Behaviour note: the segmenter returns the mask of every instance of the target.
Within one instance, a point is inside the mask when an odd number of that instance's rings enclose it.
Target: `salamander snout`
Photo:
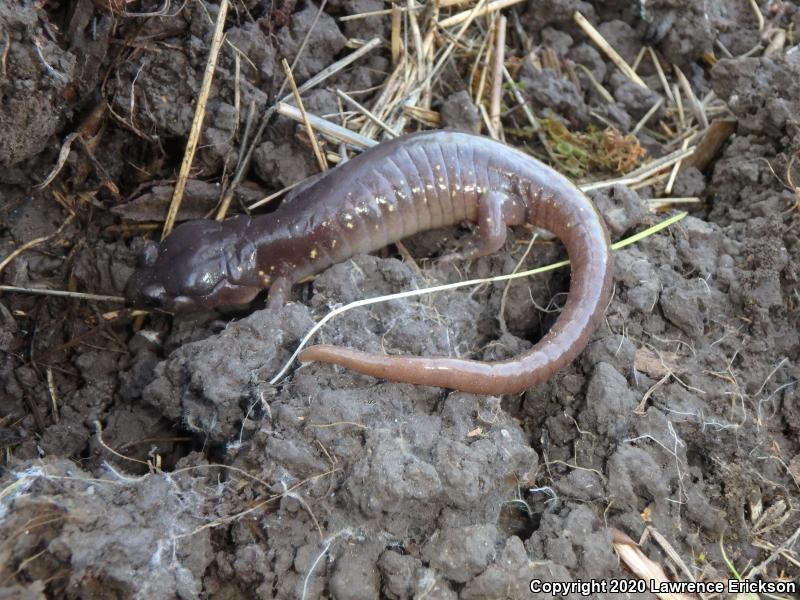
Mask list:
[[[154,308],[167,312],[192,312],[210,309],[223,304],[243,304],[252,300],[260,289],[250,285],[242,285],[240,263],[241,253],[235,252],[236,234],[216,221],[200,220],[186,223],[180,226],[160,244],[147,245],[137,260],[138,267],[126,284],[125,295],[131,307]]]

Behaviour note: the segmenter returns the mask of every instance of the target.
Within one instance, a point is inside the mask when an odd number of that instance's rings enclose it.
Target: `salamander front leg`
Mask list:
[[[291,280],[286,277],[277,277],[272,283],[269,288],[267,300],[267,308],[272,309],[278,309],[284,306],[288,301],[290,296],[292,284]]]
[[[519,200],[512,200],[507,194],[497,191],[492,191],[484,194],[478,201],[478,211],[477,230],[468,240],[461,251],[444,255],[439,260],[446,263],[456,260],[468,260],[494,253],[504,246],[507,236],[507,226],[524,223],[524,208]]]

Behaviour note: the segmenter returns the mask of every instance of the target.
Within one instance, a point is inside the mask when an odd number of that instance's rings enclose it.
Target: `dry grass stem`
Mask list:
[[[671,104],[675,104],[676,101],[671,88],[666,78],[665,73],[658,57],[654,49],[648,46],[647,48],[665,94]]]
[[[657,198],[652,198],[647,200],[648,204],[651,209],[661,209],[680,204],[698,204],[702,201],[700,197],[661,197]]]
[[[678,161],[691,155],[694,151],[695,147],[688,147],[690,148],[678,150],[653,161],[633,171],[622,177],[579,185],[579,188],[584,192],[607,188],[616,185],[629,185],[639,183],[646,180],[649,177],[658,173],[664,169],[670,167]]]
[[[391,13],[391,49],[392,65],[395,66],[399,63],[401,57],[402,47],[401,31],[402,21],[402,8],[393,3]]]
[[[610,104],[614,104],[615,100],[612,94],[599,82],[597,80],[592,72],[585,65],[577,64],[576,66],[581,69],[588,78],[590,82],[595,89],[606,102]]]
[[[646,530],[648,533],[654,540],[664,551],[669,557],[682,571],[689,581],[697,581],[692,572],[674,548],[662,534],[651,526],[648,526]]]
[[[66,137],[60,149],[58,158],[56,164],[44,180],[40,183],[34,186],[37,189],[44,189],[52,182],[59,173],[65,164],[70,153],[72,143],[81,136],[81,132],[73,132]]]
[[[758,26],[758,31],[761,32],[764,30],[765,25],[765,21],[762,13],[761,12],[760,8],[755,0],[749,0],[750,6],[757,20]]]
[[[229,4],[229,0],[221,0],[214,32],[205,71],[198,98],[194,116],[181,167],[163,229],[162,240],[172,231],[178,213],[199,139],[205,114],[205,110],[220,50],[223,40],[223,31]]]
[[[673,68],[681,88],[684,93],[695,116],[701,125],[702,129],[706,129],[709,125],[709,123],[703,106],[698,100],[692,89],[690,84],[681,70],[677,66],[673,66]]]
[[[492,90],[490,108],[490,119],[493,129],[500,139],[502,140],[500,115],[502,95],[503,71],[504,67],[507,21],[506,16],[500,16],[497,20],[494,56],[492,74]]]
[[[675,164],[672,169],[666,185],[664,190],[664,194],[668,196],[672,193],[672,189],[678,173],[681,168],[683,160],[678,160]],[[685,150],[689,145],[690,141],[689,137],[682,142],[682,149]]]
[[[31,240],[18,247],[7,256],[0,262],[0,273],[17,257],[26,251],[59,236],[63,231],[74,219],[74,215],[70,215],[58,229],[52,234]]]
[[[637,54],[633,63],[631,67],[634,72],[638,71],[638,69],[642,61],[647,50],[647,46],[642,46]]]
[[[574,20],[578,25],[587,35],[627,77],[636,83],[646,88],[648,87],[645,83],[631,67],[622,57],[603,37],[579,11],[575,11]]]
[[[281,196],[290,191],[301,184],[303,181],[299,181],[286,187],[255,202],[246,208],[251,211],[264,205]]]
[[[409,24],[411,31],[414,49],[416,50],[415,54],[417,62],[417,69],[419,73],[424,72],[425,68],[424,59],[425,52],[422,38],[416,13],[415,12],[415,4],[414,0],[407,0],[407,8],[409,12]]]
[[[355,148],[364,149],[377,145],[378,142],[374,140],[310,113],[306,113],[306,117],[313,128],[329,138],[337,142],[344,142]],[[299,122],[304,122],[304,117],[299,109],[291,105],[282,102],[277,105],[277,112],[282,115]]]
[[[60,423],[59,400],[52,368],[48,367],[46,370],[46,374],[47,386],[51,401],[51,412],[54,423]]]
[[[495,0],[478,9],[481,3],[471,10],[463,11],[438,22],[439,27],[445,28],[471,21],[478,17],[484,16],[522,2],[524,0]]]
[[[420,10],[425,7],[420,6],[416,6],[412,9],[405,7],[397,7],[393,6],[393,8],[372,11],[339,17],[338,20],[341,22],[353,21],[372,17],[388,15],[393,15],[395,12],[395,7],[397,13],[401,14],[409,10]]]
[[[288,62],[284,57],[282,64],[287,80],[289,83],[301,116],[302,121],[306,128],[312,147],[314,153],[321,171],[325,171],[329,168],[327,162],[320,148],[313,128],[304,107],[300,93],[297,87],[290,67]]]
[[[277,103],[266,110],[262,118],[258,129],[248,147],[243,147],[244,151],[243,156],[239,163],[233,178],[227,188],[222,202],[230,204],[236,189],[242,181],[251,161],[253,153],[259,142],[267,125],[278,108]],[[318,85],[333,75],[339,72],[374,49],[381,45],[382,41],[379,37],[375,37],[347,56],[333,63],[302,84],[298,89],[301,94]],[[292,98],[292,93],[283,97],[279,103],[286,102]],[[294,61],[300,56],[299,52]],[[311,31],[309,29],[306,40]]]
[[[660,108],[664,102],[664,98],[660,97],[657,101],[640,120],[636,125],[631,132],[634,135],[639,132]]]
[[[495,130],[494,126],[487,110],[485,104],[480,104],[478,107],[489,137],[495,140],[500,140],[499,132]]]
[[[686,129],[686,120],[684,108],[679,86],[676,84],[672,84],[673,96],[678,113],[680,129],[682,131]]]
[[[338,97],[351,106],[357,111],[361,113],[371,121],[383,129],[391,138],[395,138],[398,134],[392,128],[373,113],[344,92],[338,89],[337,88],[336,93]]]
[[[5,285],[0,285],[0,292],[4,292],[23,293],[37,295],[45,295],[71,298],[94,301],[102,301],[122,303],[126,301],[125,297],[74,292],[59,290],[52,290],[40,288],[33,288]]]

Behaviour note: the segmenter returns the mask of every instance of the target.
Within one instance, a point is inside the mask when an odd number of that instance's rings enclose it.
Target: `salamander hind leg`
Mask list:
[[[524,223],[525,214],[523,203],[500,191],[491,191],[482,195],[478,200],[477,229],[469,238],[461,251],[444,255],[439,260],[445,263],[457,260],[468,260],[491,254],[499,250],[504,246],[507,236],[507,227]]]

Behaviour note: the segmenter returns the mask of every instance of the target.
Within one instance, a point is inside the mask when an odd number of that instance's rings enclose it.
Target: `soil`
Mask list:
[[[548,69],[520,68],[521,88],[534,111],[581,131],[600,117],[629,132],[662,94],[659,78],[648,59],[638,69],[649,89],[627,80],[575,24],[572,13],[579,9],[630,64],[645,43],[682,70],[699,99],[712,93],[725,102],[739,129],[707,166],[680,171],[671,195],[702,198],[678,225],[615,253],[615,292],[603,322],[580,359],[546,383],[519,396],[487,397],[377,380],[326,365],[296,367],[274,386],[269,383],[314,322],[335,305],[370,296],[514,270],[525,252],[530,231],[516,230],[502,253],[460,265],[424,261],[453,244],[461,229],[419,234],[404,245],[422,268],[392,249],[337,265],[296,290],[295,301],[279,310],[220,311],[188,316],[136,315],[114,303],[0,292],[0,448],[0,598],[549,598],[528,592],[528,582],[634,577],[613,551],[611,527],[628,534],[673,580],[725,580],[767,561],[757,576],[767,580],[797,580],[800,518],[800,226],[800,125],[800,52],[793,37],[800,28],[800,3],[759,3],[767,26],[790,32],[784,49],[765,57],[756,16],[748,2],[597,2],[542,0],[512,8],[527,39],[511,39],[519,48],[545,46],[562,59],[584,67],[573,80]],[[219,5],[213,2],[171,3],[163,16],[125,16],[115,1],[24,1],[0,4],[0,258],[37,238],[45,238],[2,267],[2,284],[120,295],[153,221],[162,219],[188,135]],[[349,38],[389,37],[389,15],[342,23],[338,17],[384,8],[375,0],[330,1],[318,19],[313,2],[236,0],[231,6],[188,195],[181,219],[198,217],[215,207],[220,175],[234,171],[250,104],[259,115],[276,97],[282,84],[281,58],[293,61],[296,80],[304,81],[350,51]],[[566,271],[536,278],[374,305],[345,313],[320,332],[318,340],[376,352],[506,358],[525,350],[550,326],[569,283]],[[317,173],[316,162],[296,124],[278,117],[267,127],[237,201],[247,202]],[[306,109],[322,116],[339,112],[335,89],[359,90],[358,101],[368,104],[392,67],[386,45],[305,95]],[[614,186],[591,194],[616,241],[661,219],[649,209],[653,188]],[[454,61],[434,87],[434,106],[447,126],[476,132],[484,124],[468,87],[470,64]],[[523,265],[546,264],[562,256],[558,244],[539,243]],[[587,71],[614,95],[610,104],[589,83]],[[658,157],[658,141],[641,130],[641,144]],[[133,2],[127,11],[155,11],[157,3]],[[58,157],[73,132],[82,132],[64,159]]]

